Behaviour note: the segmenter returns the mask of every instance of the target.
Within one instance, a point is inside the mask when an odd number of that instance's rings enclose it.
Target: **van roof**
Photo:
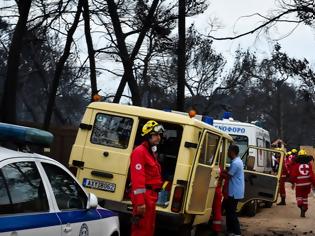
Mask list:
[[[173,123],[176,121],[176,123],[192,125],[193,126],[210,130],[216,133],[220,133],[226,138],[232,140],[232,137],[225,132],[218,129],[213,126],[206,123],[184,115],[155,109],[136,106],[126,105],[113,103],[101,102],[93,102],[88,105],[88,108],[110,111],[127,115],[131,115],[138,116],[151,119],[155,119],[159,120],[166,121]]]

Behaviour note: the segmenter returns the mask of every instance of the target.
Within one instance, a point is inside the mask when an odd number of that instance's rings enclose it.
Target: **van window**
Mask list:
[[[248,148],[248,144],[249,144],[248,138],[247,136],[239,135],[231,135],[236,145],[238,145],[239,149],[239,154],[238,156],[242,157],[244,155]]]
[[[265,141],[265,146],[266,148],[270,148],[271,146],[269,141]]]
[[[261,150],[258,150],[257,153],[257,165],[260,167],[264,167],[266,158],[265,154],[267,154]],[[264,147],[264,143],[262,139],[258,138],[257,139],[257,147]]]
[[[199,159],[199,163],[207,165],[212,165],[213,161],[215,157],[216,151],[218,147],[218,143],[220,139],[220,137],[214,134],[208,133],[207,133],[204,140],[203,141],[202,148]]]
[[[91,143],[107,146],[115,147],[125,149],[128,147],[131,132],[133,123],[133,119],[119,116],[100,113],[99,112],[96,116],[92,132],[91,139]]]
[[[223,168],[225,164],[225,160],[227,159],[226,144],[226,140],[224,139],[222,139],[220,147],[219,155],[217,159],[216,160],[216,165],[218,165]]]

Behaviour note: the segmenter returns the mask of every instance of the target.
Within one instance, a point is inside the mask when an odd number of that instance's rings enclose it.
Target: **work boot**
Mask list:
[[[281,201],[276,205],[286,205],[285,197],[281,197]]]

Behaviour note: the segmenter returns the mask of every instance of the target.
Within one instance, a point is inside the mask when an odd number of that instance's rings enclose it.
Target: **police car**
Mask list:
[[[84,189],[77,181],[70,171],[58,162],[50,158],[38,154],[16,151],[0,147],[0,236],[63,236],[67,235],[76,236],[119,236],[119,220],[115,213],[98,206],[98,201],[94,194],[88,194]],[[0,123],[0,139],[7,141],[17,140],[20,144],[24,139],[27,143],[46,144],[52,140],[52,135],[47,132],[35,129],[11,125]]]

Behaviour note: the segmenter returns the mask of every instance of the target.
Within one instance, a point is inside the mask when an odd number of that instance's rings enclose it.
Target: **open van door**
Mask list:
[[[278,188],[283,164],[284,152],[272,149],[263,148],[261,147],[249,146],[247,150],[241,158],[244,164],[245,190],[244,199],[239,201],[244,204],[252,200],[261,200],[271,202],[275,202],[277,198]],[[258,158],[267,158],[267,160],[262,163],[271,163],[273,158],[273,157],[280,157],[280,162],[278,167],[274,171],[276,172],[270,172],[266,173],[258,171],[254,168],[255,162],[262,161]]]
[[[81,147],[73,146],[70,163],[74,165],[74,161],[79,161],[81,166],[78,170],[76,178],[77,177],[84,187],[88,188],[89,191],[94,193],[97,197],[110,200],[119,201],[123,199],[125,192],[125,187],[127,180],[130,161],[130,154],[133,150],[136,133],[138,126],[138,117],[111,112],[94,109],[93,108],[90,122],[87,124],[81,124],[79,132],[87,132],[85,139],[85,145]],[[83,148],[83,154],[80,160],[74,154],[79,152],[76,152],[76,148]],[[82,130],[88,128],[88,131]]]
[[[207,211],[211,211],[212,205],[213,197],[215,193],[216,181],[219,176],[219,170],[216,166],[216,160],[218,153],[220,140],[220,136],[209,132],[205,131],[200,142],[195,160],[189,185],[187,198],[185,212],[192,214],[203,214]],[[212,196],[211,200],[208,196]]]

